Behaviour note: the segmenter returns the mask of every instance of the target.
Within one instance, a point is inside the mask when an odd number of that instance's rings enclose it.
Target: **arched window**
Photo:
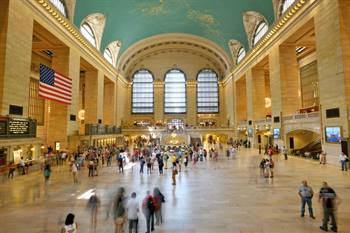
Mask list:
[[[293,3],[296,1],[294,0],[282,0],[281,11],[280,9],[281,15],[285,13],[290,6],[294,4]]]
[[[60,13],[66,17],[67,17],[67,14],[65,6],[63,2],[63,0],[50,0],[50,1],[60,12]]]
[[[113,65],[113,57],[111,52],[109,48],[106,48],[103,55],[104,55],[104,57],[109,63]]]
[[[217,74],[213,71],[209,69],[205,69],[201,71],[200,71],[197,77],[197,112],[200,113],[218,113],[219,111],[219,102],[218,83],[218,79]]]
[[[165,106],[164,112],[167,113],[186,113],[186,81],[185,74],[181,71],[177,69],[171,69],[173,70],[168,71],[165,76],[165,101],[164,108]]]
[[[83,36],[95,47],[96,47],[96,40],[95,35],[91,27],[88,23],[87,24],[86,22],[81,25],[80,30]]]
[[[241,60],[245,57],[246,53],[245,49],[243,48],[245,47],[241,47],[238,52],[237,55],[236,64],[240,63]]]
[[[254,34],[253,39],[253,46],[257,44],[257,43],[265,34],[268,30],[268,26],[263,20],[257,27]]]
[[[132,113],[153,113],[154,98],[153,85],[153,75],[147,70],[143,69],[138,71],[133,75],[132,90]]]

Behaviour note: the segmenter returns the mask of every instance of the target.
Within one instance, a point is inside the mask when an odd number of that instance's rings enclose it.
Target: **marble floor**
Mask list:
[[[327,165],[323,166],[315,162],[298,158],[291,158],[287,161],[276,157],[275,177],[273,180],[260,177],[258,166],[260,158],[255,151],[243,149],[238,154],[236,159],[228,161],[222,157],[219,162],[209,161],[199,163],[197,167],[190,166],[187,170],[179,173],[177,186],[171,186],[171,173],[168,168],[163,176],[159,176],[157,172],[151,175],[139,175],[138,170],[138,165],[125,171],[122,175],[116,173],[116,166],[102,168],[97,177],[88,178],[86,169],[79,174],[80,184],[74,184],[67,167],[59,167],[55,168],[49,185],[45,188],[42,174],[37,172],[8,181],[0,184],[0,233],[32,233],[59,232],[67,213],[71,212],[76,215],[76,221],[79,225],[79,232],[87,233],[91,232],[89,213],[86,208],[87,200],[83,198],[86,192],[91,189],[96,189],[101,200],[101,207],[99,211],[97,233],[113,232],[113,224],[111,219],[106,219],[106,211],[111,202],[111,198],[119,187],[124,186],[128,194],[133,191],[137,192],[139,198],[143,198],[147,190],[151,190],[155,187],[159,187],[167,199],[164,205],[164,224],[156,228],[155,232],[184,233],[304,233],[321,232],[319,228],[321,220],[321,207],[316,198],[314,202],[315,220],[308,217],[301,218],[299,211],[299,199],[297,195],[298,188],[302,179],[306,179],[317,193],[322,181],[326,179],[342,200],[338,210],[338,218],[339,232],[350,233],[350,178],[349,173],[341,172],[338,167]],[[141,215],[139,232],[145,232],[145,221]]]

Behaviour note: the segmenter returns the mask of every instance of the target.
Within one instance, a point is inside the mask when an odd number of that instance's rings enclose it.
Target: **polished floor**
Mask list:
[[[339,232],[350,233],[350,173],[341,172],[338,167],[327,165],[323,166],[315,162],[297,158],[291,158],[287,161],[276,158],[275,178],[273,180],[260,177],[258,166],[260,158],[255,151],[242,149],[238,154],[236,159],[227,161],[224,157],[217,162],[212,161],[202,162],[196,167],[191,166],[185,171],[179,173],[177,186],[171,186],[171,174],[169,168],[162,177],[156,171],[151,175],[139,175],[137,165],[132,169],[126,170],[124,174],[117,174],[115,166],[101,169],[98,177],[88,178],[86,169],[79,174],[80,184],[73,184],[70,174],[67,167],[61,167],[55,168],[49,185],[45,187],[42,175],[37,172],[8,181],[0,184],[0,232],[32,233],[59,232],[66,214],[72,211],[76,216],[76,221],[79,225],[79,232],[86,233],[93,232],[90,228],[90,218],[86,206],[87,201],[84,196],[88,190],[96,188],[102,204],[99,213],[96,233],[114,232],[112,220],[106,218],[106,211],[118,187],[124,186],[128,194],[133,191],[137,192],[139,198],[143,198],[147,190],[151,190],[155,187],[159,187],[167,198],[164,207],[164,224],[156,228],[155,232],[184,233],[305,233],[321,232],[319,228],[321,220],[321,206],[314,198],[315,221],[308,217],[300,218],[299,207],[298,188],[302,179],[306,179],[317,193],[322,181],[326,180],[335,190],[342,201],[338,209],[338,218]],[[139,232],[145,232],[145,220],[140,214],[140,221]]]

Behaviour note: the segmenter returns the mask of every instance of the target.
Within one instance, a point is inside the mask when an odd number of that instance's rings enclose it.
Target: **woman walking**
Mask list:
[[[162,203],[166,202],[165,201],[164,195],[160,192],[159,188],[154,188],[153,195],[153,197],[155,201],[155,209],[156,225],[159,225],[163,223],[162,214]]]
[[[47,163],[44,168],[44,174],[45,180],[45,184],[48,184],[51,173],[51,168],[50,164]]]

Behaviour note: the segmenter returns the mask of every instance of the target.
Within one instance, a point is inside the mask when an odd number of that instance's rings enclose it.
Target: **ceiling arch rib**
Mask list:
[[[261,13],[254,11],[248,11],[243,14],[243,22],[247,37],[249,46],[250,46],[251,49],[254,45],[253,44],[253,40],[254,34],[257,28],[261,22],[265,22],[268,26],[268,22],[266,19]]]
[[[118,70],[126,77],[128,77],[129,72],[142,60],[160,53],[164,53],[185,52],[197,55],[208,60],[212,64],[216,66],[216,70],[220,70],[220,75],[224,76],[229,73],[232,67],[232,61],[221,47],[210,41],[204,38],[188,34],[176,33],[170,33],[168,34],[164,34],[147,38],[136,43],[127,49],[120,58],[117,65]]]
[[[100,13],[94,13],[87,16],[82,20],[81,25],[82,25],[87,22],[92,29],[94,33],[96,41],[96,48],[100,51],[101,43],[104,31],[106,19],[105,15],[104,15]]]

